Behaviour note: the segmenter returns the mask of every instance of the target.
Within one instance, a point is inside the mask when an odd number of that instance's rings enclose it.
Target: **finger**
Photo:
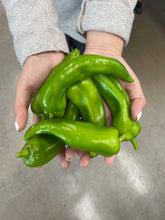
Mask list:
[[[106,126],[111,126],[112,124],[112,115],[110,109],[108,105],[103,98],[103,102],[106,116]]]
[[[33,114],[33,124],[34,124],[42,120],[42,118],[38,116]]]
[[[26,88],[23,83],[22,84],[20,79],[17,84],[16,91],[15,101],[14,106],[15,124],[16,129],[17,131],[21,131],[25,128],[28,118],[28,108],[31,101],[31,95],[29,90],[27,89]]]
[[[78,150],[76,151],[78,155],[80,158],[80,166],[84,168],[87,166],[89,165],[87,164],[89,164],[91,159],[88,152],[86,151],[82,151]]]
[[[110,166],[111,165],[113,164],[115,157],[115,155],[111,156],[113,157],[104,157],[104,160],[106,164]]]
[[[58,155],[58,157],[61,163],[62,167],[66,169],[67,168],[69,168],[70,164],[70,162],[65,160],[65,146],[60,152]]]
[[[134,82],[133,83],[121,82],[127,93],[130,99],[131,103],[131,116],[135,121],[140,119],[141,115],[142,115],[142,111],[144,108],[146,104],[146,100],[144,95],[142,89],[140,82],[137,77],[133,70],[130,67],[124,60],[124,59],[119,60],[121,61],[128,71],[130,75],[131,75],[134,80]]]
[[[71,147],[69,145],[65,151],[65,160],[70,161],[72,160],[76,152],[76,149],[75,149]]]
[[[133,119],[133,120],[137,121],[141,118],[142,114],[142,111],[146,104],[145,99],[139,98],[137,98],[133,100],[131,104],[131,116]]]
[[[136,77],[134,83],[127,84],[126,90],[129,96],[131,103],[131,116],[135,121],[140,119],[141,115],[142,115],[142,111],[144,108],[146,104],[146,100],[141,87],[139,80]]]

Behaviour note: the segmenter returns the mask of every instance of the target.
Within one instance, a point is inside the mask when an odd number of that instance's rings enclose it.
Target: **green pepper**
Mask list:
[[[54,136],[50,135],[42,135],[38,137],[34,137],[27,142],[24,146],[21,152],[18,152],[16,156],[18,157],[16,158],[22,157],[25,165],[29,166],[30,167],[38,167],[43,165],[47,163],[51,160],[61,151],[64,146],[64,144],[61,140]]]
[[[120,82],[117,78],[113,76],[107,75],[109,79],[110,79],[113,84],[115,84],[115,85],[125,97],[125,98],[128,103],[128,105],[130,105],[130,101],[129,97],[127,93],[123,87]]]
[[[135,149],[138,149],[138,145],[136,140],[135,138],[139,133],[141,129],[141,127],[139,123],[131,118],[130,111],[130,103],[128,95],[122,87],[119,81],[112,76],[108,77],[104,75],[99,74],[92,77],[100,93],[103,97],[109,106],[112,113],[113,121],[112,125],[119,130],[119,133],[122,138],[123,141],[131,141],[134,146]]]
[[[69,88],[66,95],[69,100],[78,108],[82,117],[83,121],[90,122],[100,126],[105,126],[106,119],[105,115],[105,111],[103,102],[101,96],[91,78],[89,78],[78,82],[74,84],[70,87]],[[94,157],[97,156],[97,153],[93,152],[89,152],[90,157]]]
[[[101,155],[108,157],[118,153],[120,149],[120,139],[122,139],[122,137],[119,138],[119,133],[117,129],[113,127],[104,127],[93,124],[89,122],[75,121],[71,121],[60,119],[48,119],[41,121],[33,125],[27,130],[25,134],[24,139],[27,140],[38,134],[45,134],[54,135],[65,142],[65,143],[74,148],[79,150],[95,152]]]
[[[31,108],[33,113],[35,113],[37,115],[42,117],[42,119],[47,118],[54,118],[54,117],[58,118],[62,118],[64,114],[65,110],[64,108],[63,111],[59,112],[50,113],[49,115],[45,115],[41,113],[42,114],[38,113],[38,115],[36,111],[35,112],[36,106],[38,102],[41,99],[40,94],[41,96],[40,92],[38,92],[35,97],[35,98],[32,102]],[[66,56],[65,57],[62,62],[60,62],[57,66],[56,65],[53,69],[50,74],[48,78],[53,75],[57,73],[61,67],[67,63],[71,60],[79,56],[80,55],[80,51],[77,49],[75,49]]]
[[[51,160],[61,151],[64,146],[65,143],[61,140],[54,136],[50,135],[39,135],[41,136],[31,138],[24,146],[21,152],[18,152],[16,156],[18,157],[22,157],[25,164],[26,165],[30,167],[36,167],[41,166],[47,163]],[[79,116],[79,112],[77,108],[70,102],[69,102],[67,106],[66,111],[64,117],[65,120],[77,120]]]
[[[128,82],[133,82],[133,80],[124,66],[118,61],[114,59],[106,57],[95,55],[81,55],[68,62],[61,66],[61,67],[57,72],[50,74],[50,75],[40,89],[37,94],[33,99],[31,107],[34,114],[42,116],[43,114],[47,118],[49,118],[56,114],[64,112],[66,105],[66,91],[72,84],[81,80],[89,77],[92,75],[101,73],[102,74],[107,74],[114,75]]]
[[[105,111],[103,102],[101,96],[91,78],[88,78],[72,85],[67,91],[66,97],[78,108],[81,114],[83,121],[90,122],[101,126],[105,126]]]
[[[72,51],[66,56],[65,57],[62,61],[63,62],[61,62],[56,66],[54,67],[50,74],[51,75],[55,74],[62,66],[71,60],[79,56],[80,55],[80,51],[77,49],[75,49]]]

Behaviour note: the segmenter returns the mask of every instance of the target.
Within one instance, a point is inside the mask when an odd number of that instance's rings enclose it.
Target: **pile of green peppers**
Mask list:
[[[21,151],[17,153],[17,157],[22,157],[25,164],[30,167],[36,167],[41,166],[47,163],[51,160],[61,151],[65,144],[77,149],[89,152],[90,157],[95,157],[98,155],[109,157],[120,152],[120,141],[131,141],[135,149],[139,148],[135,137],[140,133],[141,127],[139,123],[131,118],[130,109],[131,104],[128,96],[117,78],[119,78],[132,84],[133,80],[124,66],[118,61],[114,59],[102,56],[94,55],[80,55],[79,49],[75,49],[58,65],[53,70],[34,98],[31,105],[32,112],[37,115],[42,117],[41,121],[31,126],[26,132],[24,138],[26,143]],[[105,110],[102,98],[106,101],[111,110],[113,121],[110,127],[105,126],[106,122],[106,117]],[[82,120],[78,120],[81,116]]]

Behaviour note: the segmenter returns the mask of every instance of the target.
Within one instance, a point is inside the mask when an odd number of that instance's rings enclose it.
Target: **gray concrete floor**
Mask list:
[[[20,73],[21,69],[14,52],[12,41],[4,11],[0,4],[0,111],[0,220],[83,220],[148,220],[161,220],[165,219],[165,162],[164,158],[165,152],[165,76],[164,72],[165,68],[165,29],[153,13],[145,5],[143,15],[137,15],[134,24],[130,42],[124,52],[124,57],[137,74],[140,80],[147,100],[147,104],[140,122],[142,126],[142,130],[137,139],[140,147],[140,151],[135,151],[129,142],[122,144],[121,149],[113,165],[109,167],[105,164],[102,157],[98,157],[92,160],[89,166],[84,169],[79,166],[78,157],[75,156],[69,169],[65,170],[62,168],[57,158],[53,160],[48,164],[40,169],[32,169],[25,166],[21,159],[15,159],[16,152],[20,150],[24,144],[23,137],[24,133],[16,133],[14,125],[13,107],[16,83]],[[31,113],[28,126],[31,124]]]

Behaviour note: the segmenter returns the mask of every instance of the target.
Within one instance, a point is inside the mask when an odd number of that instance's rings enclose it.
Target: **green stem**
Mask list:
[[[126,136],[127,135],[123,134],[119,137],[119,141],[121,142],[125,140]]]
[[[29,150],[27,149],[23,149],[23,150],[17,153],[16,156],[17,158],[22,157],[27,157],[29,154]]]
[[[132,138],[131,141],[136,151],[137,150],[139,149],[139,148],[138,144],[135,138]]]
[[[49,118],[52,119],[54,118],[54,113],[49,113]]]
[[[99,154],[94,152],[93,152],[89,152],[89,156],[92,158],[94,158]]]

